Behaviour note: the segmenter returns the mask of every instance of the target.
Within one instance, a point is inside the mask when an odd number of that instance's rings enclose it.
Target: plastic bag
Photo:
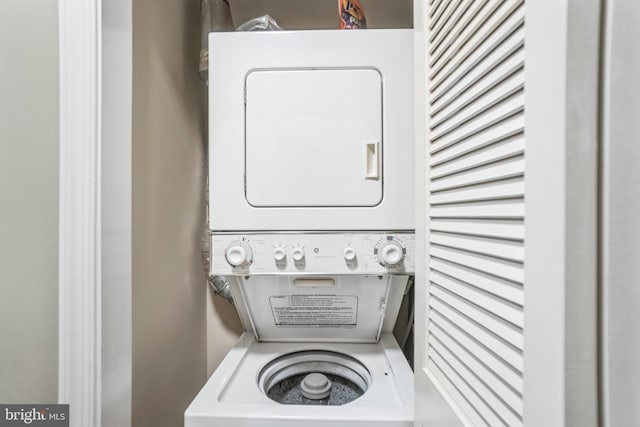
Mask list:
[[[235,31],[271,31],[284,30],[277,23],[270,15],[264,15],[259,17],[254,18],[240,25]]]

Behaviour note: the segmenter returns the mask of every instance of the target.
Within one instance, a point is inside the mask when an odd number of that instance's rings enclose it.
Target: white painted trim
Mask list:
[[[58,402],[70,404],[71,427],[99,427],[101,411],[101,231],[100,197],[101,173],[100,169],[101,89],[101,0],[59,0],[60,110],[60,180],[59,243],[59,381]]]
[[[428,243],[427,232],[427,170],[428,158],[426,132],[426,101],[427,97],[426,84],[426,4],[426,0],[413,0],[414,31],[414,63],[415,72],[414,76],[415,96],[414,102],[415,162],[415,201],[416,269],[414,285],[414,362],[415,384],[415,421],[417,427],[426,422],[427,415],[421,401],[427,397],[422,397],[428,381],[426,370],[427,299],[426,275],[427,263],[427,248]]]
[[[551,2],[526,2],[525,114],[526,156],[525,238],[524,379],[524,422],[526,427],[545,426],[596,426],[598,422],[597,411],[597,343],[596,339],[597,251],[597,164],[599,1],[584,1],[563,0]]]

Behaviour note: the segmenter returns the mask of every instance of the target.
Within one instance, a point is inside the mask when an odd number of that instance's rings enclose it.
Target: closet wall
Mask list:
[[[290,0],[230,0],[233,22],[237,26],[248,20],[261,15],[268,14],[274,18],[282,28],[289,30],[304,29],[338,29],[338,0],[298,0],[294,2]],[[367,27],[371,29],[382,28],[412,28],[412,0],[361,0],[367,22]]]
[[[132,381],[132,425],[138,427],[174,427],[182,425],[184,410],[207,378],[206,343],[206,318],[207,288],[200,255],[200,235],[204,222],[203,208],[205,151],[205,122],[203,84],[198,78],[197,69],[199,54],[199,1],[195,0],[133,0],[133,23],[132,202],[132,267],[133,358]]]

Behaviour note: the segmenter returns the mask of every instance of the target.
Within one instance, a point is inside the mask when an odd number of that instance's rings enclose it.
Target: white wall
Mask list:
[[[0,217],[0,272],[0,324],[3,332],[0,341],[0,402],[49,403],[57,401],[58,301],[57,269],[58,257],[58,21],[56,0],[1,0],[0,5]]]
[[[603,100],[602,193],[602,323],[601,327],[602,339],[602,412],[603,426],[610,427],[640,426],[640,369],[638,365],[638,355],[640,351],[640,322],[637,315],[640,301],[640,190],[637,186],[640,181],[640,144],[640,123],[637,118],[640,111],[640,79],[640,57],[637,43],[640,38],[640,3],[636,0],[608,0],[607,5],[604,38]]]
[[[132,343],[132,267],[131,263],[132,181],[131,155],[132,147],[131,137],[132,105],[132,0],[110,0],[102,2],[102,153],[102,253],[102,427],[131,427]]]

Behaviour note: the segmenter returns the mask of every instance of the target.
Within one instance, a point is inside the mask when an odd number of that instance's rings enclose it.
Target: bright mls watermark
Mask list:
[[[33,404],[26,404],[20,405],[16,404],[6,405],[0,404],[0,427],[21,426],[56,427],[69,427],[69,405],[65,404],[51,404],[47,405]]]

